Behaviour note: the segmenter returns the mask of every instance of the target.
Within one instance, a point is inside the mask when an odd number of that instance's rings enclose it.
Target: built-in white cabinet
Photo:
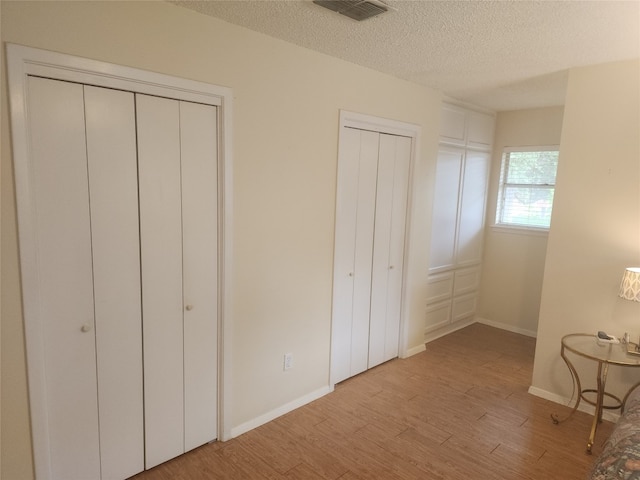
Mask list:
[[[492,115],[471,110],[455,105],[444,103],[441,110],[441,120],[440,143],[464,147],[477,148],[485,150],[490,150],[492,145],[495,125],[495,117]]]
[[[217,107],[124,91],[38,77],[28,77],[27,105],[29,139],[29,199],[18,207],[32,222],[37,274],[36,291],[28,294],[36,300],[40,329],[27,328],[28,342],[39,347],[44,371],[44,415],[34,418],[38,432],[45,432],[48,450],[36,452],[45,478],[71,480],[123,479],[217,438],[217,370],[218,280]]]
[[[488,180],[494,124],[494,116],[462,108],[454,105],[444,104],[442,110],[440,145],[437,158],[432,213],[432,220],[426,310],[425,334],[453,323],[472,318],[476,311],[477,297],[482,257],[482,248]]]
[[[402,292],[407,201],[412,139],[408,137],[346,127],[341,129],[339,158],[334,269],[331,382],[336,383],[398,356]]]

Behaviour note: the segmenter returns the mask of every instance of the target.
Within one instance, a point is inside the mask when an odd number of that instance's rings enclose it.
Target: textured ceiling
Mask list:
[[[318,6],[307,0],[243,0],[239,1],[200,0],[196,1],[172,1],[172,3],[314,50],[439,90],[454,98],[498,111],[564,104],[568,68],[640,57],[640,1],[585,1],[529,1],[525,0],[495,1],[389,0],[385,2],[397,10],[362,22],[358,22]]]

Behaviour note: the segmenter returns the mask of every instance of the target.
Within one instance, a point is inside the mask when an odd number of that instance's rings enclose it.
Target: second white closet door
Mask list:
[[[137,95],[141,245],[144,333],[145,441],[147,469],[216,438],[217,354],[217,212],[217,147],[215,143],[216,111],[213,107],[142,95]]]
[[[404,255],[405,228],[411,147],[411,138],[345,127],[340,138],[336,231],[334,269],[331,379],[334,384],[398,355]]]

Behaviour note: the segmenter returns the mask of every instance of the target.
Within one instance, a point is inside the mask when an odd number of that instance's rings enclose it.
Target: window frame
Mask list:
[[[532,183],[505,183],[509,170],[510,157],[506,157],[512,153],[525,152],[557,152],[559,161],[560,150],[559,145],[535,145],[533,146],[509,147],[503,147],[500,159],[500,168],[499,173],[495,212],[493,220],[492,227],[499,230],[520,231],[524,233],[530,233],[547,234],[551,226],[541,226],[526,224],[507,223],[500,220],[504,217],[504,209],[507,187],[516,187],[532,189],[552,189],[555,197],[555,191],[557,183],[557,176],[554,184]],[[557,175],[557,165],[556,167],[556,177]]]

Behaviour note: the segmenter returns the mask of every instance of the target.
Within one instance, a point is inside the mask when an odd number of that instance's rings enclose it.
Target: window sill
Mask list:
[[[519,226],[495,225],[490,225],[491,230],[497,233],[502,233],[522,235],[539,236],[547,237],[550,230],[546,228],[542,228]]]

